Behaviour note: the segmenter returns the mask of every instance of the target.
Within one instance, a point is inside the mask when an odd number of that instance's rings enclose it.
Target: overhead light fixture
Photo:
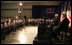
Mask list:
[[[19,4],[21,7],[23,5],[21,1]]]

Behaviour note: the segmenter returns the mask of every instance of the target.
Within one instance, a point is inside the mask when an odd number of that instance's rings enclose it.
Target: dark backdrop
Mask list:
[[[35,18],[53,18],[55,13],[58,13],[58,6],[53,6],[41,5],[33,5],[32,8],[32,17]]]

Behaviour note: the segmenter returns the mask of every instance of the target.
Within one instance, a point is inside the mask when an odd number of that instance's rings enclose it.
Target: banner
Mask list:
[[[64,9],[64,5],[62,4],[61,14],[60,19],[60,23],[63,19],[63,15]]]

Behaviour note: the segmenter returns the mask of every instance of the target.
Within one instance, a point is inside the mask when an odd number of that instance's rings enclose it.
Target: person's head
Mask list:
[[[58,17],[58,15],[59,14],[55,13],[55,17]]]
[[[63,14],[63,18],[66,18],[67,17],[66,14]]]

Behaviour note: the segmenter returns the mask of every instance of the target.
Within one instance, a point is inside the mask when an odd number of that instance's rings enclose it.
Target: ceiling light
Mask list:
[[[21,1],[19,4],[21,7],[23,5]]]

